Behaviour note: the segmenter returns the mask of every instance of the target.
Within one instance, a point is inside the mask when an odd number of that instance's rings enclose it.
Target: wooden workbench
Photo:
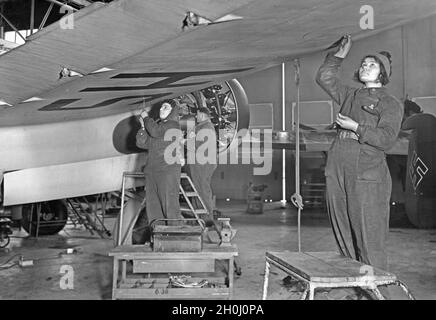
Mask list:
[[[215,244],[204,244],[201,252],[153,252],[149,246],[139,245],[129,245],[119,246],[108,253],[114,258],[113,267],[113,282],[112,299],[232,299],[234,276],[234,257],[238,255],[237,245],[219,247]],[[195,282],[203,280],[207,280],[210,285],[200,288],[182,288],[170,286],[169,276],[189,275],[191,281]],[[224,273],[216,269],[217,260],[227,261],[228,266]]]

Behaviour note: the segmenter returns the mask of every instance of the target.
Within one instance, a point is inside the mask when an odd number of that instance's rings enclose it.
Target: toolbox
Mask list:
[[[154,252],[200,252],[203,246],[202,237],[203,229],[201,225],[160,225],[152,223],[152,246]],[[154,220],[157,221],[167,221],[163,219],[161,220]],[[189,219],[184,219],[180,221],[185,221]],[[176,219],[170,219],[174,221]]]

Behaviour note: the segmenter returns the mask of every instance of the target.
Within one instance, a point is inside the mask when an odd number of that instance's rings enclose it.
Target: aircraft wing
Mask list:
[[[97,2],[77,12],[68,15],[30,37],[27,43],[0,56],[0,100],[5,101],[1,111],[0,126],[28,125],[76,120],[107,116],[137,109],[143,101],[154,101],[210,85],[214,82],[229,79],[270,66],[294,57],[325,48],[344,33],[351,33],[355,39],[370,36],[385,29],[436,13],[436,2],[432,0],[411,1],[403,0],[373,0],[364,2],[374,8],[376,25],[374,30],[361,30],[359,26],[361,1],[339,0],[274,0],[270,1],[254,0],[236,0],[232,1],[192,0],[119,0],[106,4]],[[182,30],[182,23],[188,10],[213,22]],[[60,71],[64,67],[81,75],[59,78]]]

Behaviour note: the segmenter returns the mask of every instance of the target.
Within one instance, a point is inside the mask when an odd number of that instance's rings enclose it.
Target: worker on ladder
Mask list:
[[[214,126],[210,119],[210,110],[204,107],[200,107],[197,111],[196,117],[197,123],[193,131],[187,133],[187,158],[186,173],[188,174],[205,205],[210,217],[213,217],[214,207],[213,195],[211,185],[211,181],[213,174],[217,167],[216,146],[216,142],[217,140]],[[192,202],[195,209],[201,208],[201,202],[195,197]]]
[[[341,108],[336,120],[338,133],[329,151],[325,170],[327,193],[327,207],[334,234],[341,254],[348,256],[366,264],[386,270],[387,265],[386,241],[388,236],[390,201],[392,182],[386,162],[386,151],[393,146],[399,134],[403,113],[403,109],[399,100],[386,92],[385,86],[389,81],[391,66],[390,55],[385,52],[375,53],[364,56],[355,77],[363,85],[360,89],[343,85],[339,76],[339,68],[351,47],[351,36],[344,36],[336,53],[329,53],[317,74],[317,82]]]
[[[156,219],[180,219],[179,188],[181,172],[181,163],[180,142],[182,135],[180,128],[178,114],[178,107],[172,99],[159,104],[159,119],[156,121],[149,116],[150,108],[144,108],[139,117],[141,127],[136,136],[136,143],[138,147],[149,150],[144,170],[145,174],[145,180],[146,196],[145,196],[148,221],[151,222]],[[170,152],[173,148],[175,152]]]

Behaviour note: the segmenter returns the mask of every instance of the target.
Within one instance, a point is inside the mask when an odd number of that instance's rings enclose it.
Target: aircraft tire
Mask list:
[[[4,248],[8,246],[10,242],[10,238],[9,235],[5,235],[4,237],[0,239],[0,248]]]
[[[38,236],[51,235],[56,234],[63,229],[67,221],[68,215],[68,210],[64,202],[60,200],[41,202],[41,212],[40,225],[39,229]],[[23,205],[23,210],[22,227],[32,236],[36,236],[37,217],[36,214],[36,203],[34,204],[29,204]]]

